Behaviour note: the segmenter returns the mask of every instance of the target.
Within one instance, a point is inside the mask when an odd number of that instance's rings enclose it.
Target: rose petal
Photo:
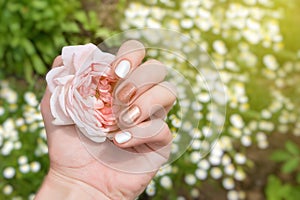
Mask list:
[[[73,120],[69,117],[65,115],[61,108],[59,103],[59,99],[58,97],[61,92],[61,88],[60,87],[56,87],[50,99],[50,107],[52,114],[54,118],[54,122],[52,122],[56,125],[67,125],[74,124]]]

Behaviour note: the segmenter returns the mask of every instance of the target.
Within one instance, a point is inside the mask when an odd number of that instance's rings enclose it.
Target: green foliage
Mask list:
[[[299,199],[300,191],[300,186],[294,186],[290,184],[283,184],[279,178],[274,175],[272,175],[268,177],[268,180],[266,190],[266,196],[268,200],[295,200]]]
[[[278,162],[283,162],[281,169],[282,172],[291,176],[289,177],[294,177],[292,173],[296,173],[295,180],[296,184],[292,184],[292,182],[288,183],[283,183],[280,178],[274,175],[269,176],[265,192],[268,200],[283,200],[281,199],[290,200],[295,200],[299,198],[300,192],[300,172],[299,168],[300,160],[300,148],[294,143],[290,141],[286,141],[284,149],[275,151],[271,156],[271,160]]]
[[[0,0],[0,35],[0,57],[1,61],[0,66],[1,71],[0,76],[1,79],[8,75],[12,75],[21,78],[25,77],[27,81],[32,82],[34,74],[43,75],[47,72],[52,61],[57,55],[62,47],[69,44],[76,44],[85,43],[92,40],[93,37],[107,35],[108,30],[99,31],[99,21],[95,12],[85,12],[79,0],[15,0]]]
[[[276,151],[271,155],[271,159],[274,161],[279,162],[283,162],[283,165],[281,169],[283,173],[290,173],[296,170],[297,170],[298,167],[300,163],[300,148],[294,143],[290,141],[287,141],[285,144],[285,149]]]

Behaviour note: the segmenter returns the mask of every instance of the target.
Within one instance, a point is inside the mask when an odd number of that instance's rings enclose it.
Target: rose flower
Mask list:
[[[52,93],[50,103],[51,112],[55,120],[52,122],[56,125],[75,125],[80,132],[90,139],[96,142],[101,142],[105,141],[108,132],[118,129],[116,123],[116,119],[112,111],[112,94],[114,86],[117,82],[117,78],[110,66],[115,57],[114,55],[102,52],[98,47],[92,44],[86,44],[88,45],[70,46],[64,47],[62,50],[62,54],[63,66],[57,67],[50,70],[46,77],[49,90]]]

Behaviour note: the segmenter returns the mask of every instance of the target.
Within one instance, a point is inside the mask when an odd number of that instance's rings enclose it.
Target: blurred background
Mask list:
[[[214,149],[202,159],[201,151],[207,146],[203,138],[209,131],[205,125],[193,130],[188,122],[182,123],[175,107],[168,117],[167,121],[174,132],[180,127],[193,136],[194,140],[183,156],[171,164],[161,169],[139,199],[173,199],[177,200],[192,199],[221,199],[236,200],[240,199],[295,200],[300,196],[300,107],[300,45],[300,2],[296,0],[165,0],[118,1],[114,0],[0,0],[0,160],[0,199],[33,199],[36,192],[48,170],[47,143],[43,124],[39,108],[39,102],[46,86],[44,78],[54,58],[60,53],[63,46],[90,43],[98,44],[112,35],[129,29],[146,27],[172,29],[184,34],[192,39],[208,52],[215,64],[226,87],[227,100],[225,126]],[[182,100],[194,109],[195,118],[202,122],[208,122],[210,95],[203,89],[198,89],[197,102],[192,102],[183,95]],[[178,147],[176,143],[181,138],[176,138],[172,147],[172,153],[176,154]],[[179,62],[173,57],[169,57],[168,64]],[[202,88],[201,84],[196,81],[193,87]],[[187,53],[191,50],[187,46],[181,49]],[[160,56],[152,52],[152,57]]]

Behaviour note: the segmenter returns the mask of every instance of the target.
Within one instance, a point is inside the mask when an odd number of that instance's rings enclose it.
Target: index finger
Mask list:
[[[132,71],[138,66],[140,65],[145,56],[145,48],[143,44],[138,41],[134,40],[129,40],[122,44],[118,51],[116,58],[116,59],[112,64],[112,68],[114,69],[115,73],[118,77],[122,79],[124,78]]]

